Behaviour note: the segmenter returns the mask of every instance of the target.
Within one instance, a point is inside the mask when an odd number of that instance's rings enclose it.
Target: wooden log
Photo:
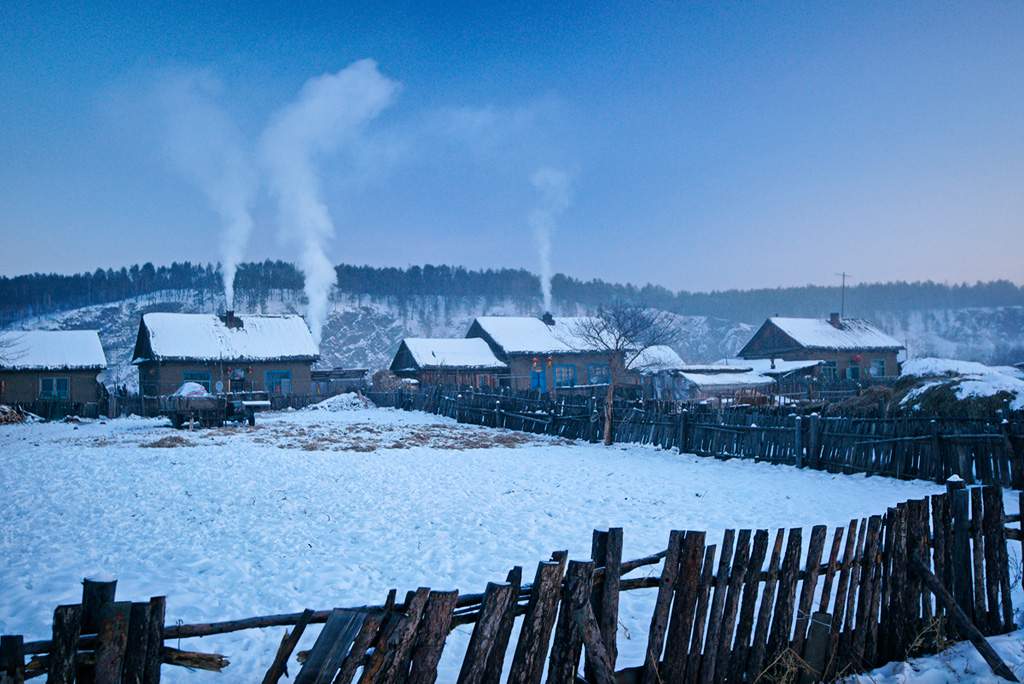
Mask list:
[[[123,684],[143,684],[147,659],[149,616],[150,606],[148,602],[133,602],[131,606],[125,657],[124,661],[122,679]]]
[[[835,529],[833,535],[833,539],[828,560],[825,568],[821,594],[819,604],[818,612],[825,613],[829,613],[829,606],[831,599],[833,585],[838,568],[839,560],[839,555],[843,541],[845,528],[841,526]]]
[[[295,678],[295,684],[331,684],[339,670],[343,660],[347,655],[367,616],[367,612],[356,610],[335,609],[317,638],[312,649]]]
[[[220,672],[230,664],[228,659],[221,654],[186,651],[164,646],[161,650],[161,660],[165,664],[197,670]]]
[[[987,585],[994,584],[996,591],[989,590],[991,598],[989,605],[990,623],[993,629],[999,631],[1009,631],[1014,629],[1013,611],[1010,592],[1009,565],[1005,528],[1003,523],[1004,513],[1002,490],[999,486],[988,486],[983,489],[983,496],[985,511],[985,550]]]
[[[120,684],[122,678],[131,614],[131,602],[113,602],[103,606],[100,613],[98,627],[99,642],[96,651],[95,678],[96,684]]]
[[[916,553],[910,556],[910,566],[922,579],[924,583],[933,593],[939,601],[943,603],[947,611],[963,634],[965,634],[982,656],[995,674],[1011,682],[1019,682],[1014,674],[992,647],[981,632],[953,597],[923,562]]]
[[[860,585],[860,578],[863,567],[862,560],[865,546],[867,527],[867,521],[861,519],[854,553],[850,560],[851,564],[848,580],[848,589],[846,595],[846,604],[844,610],[844,622],[837,652],[837,656],[842,655],[842,659],[837,661],[837,666],[845,669],[851,661],[853,634],[855,626],[856,609]]]
[[[98,634],[101,617],[107,606],[114,602],[116,594],[116,580],[97,580],[90,578],[84,578],[82,582],[82,611],[81,634]],[[80,684],[93,684],[95,680],[95,662],[78,665],[77,679]]]
[[[522,570],[521,566],[515,566],[507,575],[506,581],[512,588],[489,656],[483,681],[496,684],[500,681],[507,650],[514,624],[516,603],[522,584]],[[616,588],[618,584],[616,571]]]
[[[607,657],[613,672],[617,659],[617,636],[619,612],[619,599],[622,559],[623,529],[617,527],[608,529],[606,540],[606,546],[604,560],[605,571],[601,588],[601,595],[600,599],[601,611],[598,621],[600,628]]]
[[[700,675],[700,681],[704,684],[711,684],[715,679],[719,648],[719,644],[722,634],[723,618],[730,571],[736,534],[734,530],[729,529],[724,532],[717,572],[715,576],[714,596],[709,609],[708,626]]]
[[[149,606],[149,620],[147,628],[147,637],[146,660],[143,680],[145,684],[159,684],[164,655],[163,648],[164,638],[163,634],[166,610],[166,598],[162,596],[150,597]]]
[[[287,674],[287,662],[304,632],[313,611],[307,609],[298,623],[291,631],[286,630],[272,663],[262,679],[262,684],[276,684],[282,675]]]
[[[954,536],[951,560],[953,575],[953,594],[956,598],[958,604],[964,609],[968,616],[973,621],[973,596],[972,563],[970,545],[969,495],[963,488],[953,492],[952,504],[953,518],[953,532]]]
[[[748,569],[743,584],[742,603],[737,624],[734,649],[730,658],[729,681],[741,681],[745,679],[747,661],[750,647],[750,637],[752,633],[756,606],[767,550],[769,535],[767,530],[762,529],[755,532],[752,550],[748,563]]]
[[[712,586],[716,545],[710,545],[705,548],[705,554],[702,566],[700,581],[697,591],[697,600],[694,613],[693,632],[691,639],[686,668],[686,681],[695,684],[699,679],[703,650],[704,637],[709,599],[709,593]]]
[[[57,684],[70,684],[75,681],[75,659],[80,632],[82,609],[81,605],[63,605],[55,608],[52,631],[52,641],[53,647],[50,652],[50,660],[48,674],[48,681]]]
[[[411,653],[430,591],[428,587],[421,587],[409,594],[405,602],[405,610],[394,630],[389,634],[386,658],[377,680],[381,684],[393,684],[397,682],[404,682],[408,675]],[[485,600],[485,606],[490,608],[489,603]],[[507,593],[512,594],[510,586]]]
[[[332,684],[350,684],[353,680],[357,669],[365,663],[368,649],[380,636],[380,631],[384,620],[385,612],[372,612],[367,614],[347,656],[343,659],[338,672]]]
[[[650,624],[641,680],[642,684],[654,684],[660,679],[659,666],[663,649],[674,588],[679,571],[683,540],[686,533],[676,530],[670,532],[666,556],[657,586],[658,591]]]
[[[565,557],[563,554],[558,561],[539,563],[514,654],[507,684],[539,684],[543,674],[543,669],[556,616]]]
[[[727,593],[721,617],[721,632],[718,641],[717,661],[715,667],[715,673],[719,679],[724,680],[729,678],[729,663],[734,649],[733,640],[744,581],[746,580],[750,553],[750,543],[752,531],[748,529],[739,531],[731,571],[729,575]]]
[[[669,624],[664,659],[664,680],[676,682],[682,681],[685,676],[689,653],[689,646],[701,575],[701,560],[705,553],[706,534],[702,531],[687,531],[682,541],[680,556],[680,565],[674,589],[674,599],[671,610],[671,620]],[[661,682],[660,676],[654,681]]]
[[[812,528],[808,548],[802,589],[797,607],[795,631],[791,644],[792,651],[797,654],[802,654],[812,610],[812,605],[817,585],[821,559],[827,534],[827,527],[823,525],[817,525]]]
[[[441,657],[458,596],[458,591],[431,591],[425,606],[417,639],[412,651],[410,674],[408,680],[409,684],[433,684],[437,677],[437,667]]]
[[[998,630],[998,609],[992,610],[998,606],[998,584],[986,580],[995,567],[993,554],[994,548],[987,548],[985,533],[992,524],[988,511],[984,510],[982,498],[982,488],[974,487],[969,490],[971,514],[970,528],[973,583],[973,613],[976,624],[986,633],[995,633],[994,628]],[[1002,525],[1001,521],[995,524]]]
[[[615,673],[610,654],[605,650],[605,640],[591,606],[588,602],[573,612],[573,622],[577,630],[579,637],[586,649],[587,668],[592,674],[587,681],[596,684],[616,684]]]
[[[936,575],[945,586],[949,587],[948,569],[946,560],[948,553],[946,545],[947,498],[945,494],[930,496],[932,519],[932,560]],[[943,611],[941,603],[936,602],[935,617],[941,617]]]
[[[867,528],[864,551],[861,561],[860,584],[858,590],[858,597],[856,617],[856,628],[853,634],[852,650],[855,664],[865,665],[869,662],[865,657],[866,643],[869,630],[869,624],[876,619],[871,610],[873,604],[875,583],[877,575],[879,548],[879,535],[881,528],[881,517],[876,515],[869,518]]]
[[[800,558],[802,547],[802,528],[790,528],[783,562],[775,604],[775,609],[767,649],[767,657],[769,662],[773,661],[789,647],[794,614]]]
[[[568,568],[549,661],[547,683],[552,684],[571,684],[575,681],[582,649],[582,640],[573,623],[573,613],[589,603],[593,578],[594,564],[590,561],[569,561]]]
[[[22,635],[2,635],[0,639],[0,681],[4,684],[22,684],[26,678],[25,666],[24,641]]]
[[[752,681],[757,679],[761,675],[765,660],[769,638],[769,630],[780,568],[783,542],[785,533],[783,529],[779,529],[776,534],[772,553],[764,583],[764,587],[753,640],[746,669],[748,678]]]

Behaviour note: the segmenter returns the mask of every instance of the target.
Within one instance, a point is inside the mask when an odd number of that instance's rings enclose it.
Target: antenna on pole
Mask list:
[[[842,280],[841,289],[841,305],[840,314],[841,318],[845,318],[845,297],[846,279],[853,276],[848,273],[844,272],[836,273],[837,276],[841,276]]]

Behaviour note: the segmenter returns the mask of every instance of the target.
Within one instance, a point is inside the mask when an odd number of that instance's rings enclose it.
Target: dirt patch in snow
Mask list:
[[[145,448],[168,448],[189,447],[196,446],[191,442],[180,435],[169,435],[148,443],[140,443],[139,446]]]

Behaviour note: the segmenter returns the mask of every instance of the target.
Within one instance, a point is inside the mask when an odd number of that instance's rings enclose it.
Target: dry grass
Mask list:
[[[154,441],[146,443],[140,443],[139,446],[145,448],[169,448],[190,447],[195,446],[192,442],[179,435],[168,435]]]

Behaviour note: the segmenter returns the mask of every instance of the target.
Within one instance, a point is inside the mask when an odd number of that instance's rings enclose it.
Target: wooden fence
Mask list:
[[[164,625],[164,598],[137,603],[115,601],[113,582],[85,582],[82,604],[56,607],[51,640],[26,642],[19,636],[4,636],[0,645],[0,676],[16,681],[46,674],[51,682],[159,682],[162,663],[216,671],[228,665],[224,656],[178,650],[164,645],[169,641],[256,628],[290,626],[262,682],[278,682],[308,624],[325,623],[310,651],[297,653],[300,666],[294,680],[298,684],[433,682],[448,633],[457,625],[474,624],[458,677],[459,684],[539,684],[545,674],[551,684],[634,682],[822,682],[915,655],[934,652],[967,635],[951,621],[950,607],[934,599],[914,562],[931,571],[983,635],[1000,634],[1014,629],[1006,523],[1021,520],[1004,514],[1001,488],[991,486],[968,488],[959,481],[949,483],[946,493],[904,503],[843,527],[814,526],[805,542],[803,528],[726,530],[719,544],[711,544],[703,531],[672,531],[666,550],[638,560],[623,561],[621,528],[594,532],[590,560],[569,560],[563,551],[538,564],[532,583],[524,583],[521,567],[513,568],[503,582],[490,583],[480,595],[418,588],[398,603],[393,589],[384,605],[331,609],[191,625]],[[617,655],[619,593],[635,589],[655,592],[642,662],[621,663]],[[648,577],[628,578],[637,569],[660,564],[661,572]],[[1013,538],[1024,539],[1019,529],[1010,528]]]
[[[649,444],[714,458],[742,458],[843,473],[865,473],[904,479],[923,479],[942,483],[955,474],[970,482],[1021,488],[1024,484],[1024,419],[1019,414],[999,420],[906,417],[892,418],[854,418],[796,414],[778,410],[747,408],[717,411],[699,406],[682,407],[670,402],[622,402],[615,402],[613,432],[615,441]],[[367,393],[375,404],[437,413],[468,423],[595,441],[603,434],[604,411],[598,398],[563,397],[556,401],[521,396],[430,388],[417,392]]]

